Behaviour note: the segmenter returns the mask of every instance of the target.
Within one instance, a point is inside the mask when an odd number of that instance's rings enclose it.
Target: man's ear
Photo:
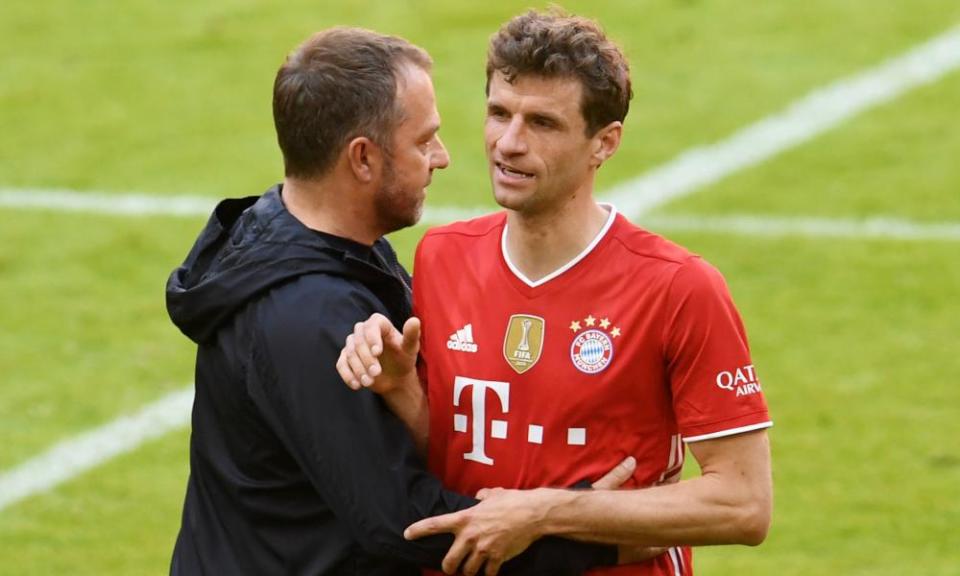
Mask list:
[[[619,147],[622,135],[622,123],[619,121],[614,121],[599,130],[592,138],[593,144],[591,158],[591,166],[599,168],[606,160],[613,156]]]
[[[369,138],[361,136],[352,139],[346,147],[347,162],[351,172],[358,181],[367,184],[379,178],[381,174],[383,165],[383,154],[381,148]]]

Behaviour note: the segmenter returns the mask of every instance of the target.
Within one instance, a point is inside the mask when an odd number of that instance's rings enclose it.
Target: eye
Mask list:
[[[534,126],[539,128],[552,129],[557,127],[557,123],[553,120],[549,118],[542,116],[535,116],[531,118],[530,123]]]
[[[434,145],[438,139],[438,133],[435,131],[426,138],[421,141],[418,146],[421,151],[425,153],[429,151]]]
[[[487,113],[488,117],[499,120],[507,119],[509,116],[508,112],[504,109],[500,107],[489,107]]]

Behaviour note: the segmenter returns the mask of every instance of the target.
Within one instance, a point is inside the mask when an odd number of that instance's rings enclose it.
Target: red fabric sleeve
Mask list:
[[[714,438],[771,426],[770,418],[757,374],[750,357],[749,348],[742,321],[723,278],[718,271],[698,256],[684,262],[676,274],[669,289],[664,339],[668,375],[673,397],[673,404],[682,436],[688,442]]]

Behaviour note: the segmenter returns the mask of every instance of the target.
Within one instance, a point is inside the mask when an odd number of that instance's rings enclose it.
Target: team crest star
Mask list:
[[[588,326],[595,326],[595,323],[596,319],[591,315],[587,315],[589,316],[585,318],[585,325]]]
[[[579,331],[581,328],[579,321],[572,321],[570,325],[570,329],[575,332]]]
[[[611,335],[614,339],[615,338],[622,334],[619,328],[620,327],[614,327],[612,331],[611,330]]]
[[[608,318],[604,318],[600,320],[600,327],[606,330],[610,325],[611,324]]]

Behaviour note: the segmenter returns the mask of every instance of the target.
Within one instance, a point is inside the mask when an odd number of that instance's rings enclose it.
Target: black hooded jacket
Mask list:
[[[415,566],[438,567],[453,539],[448,534],[410,542],[403,540],[404,527],[422,518],[474,506],[475,500],[443,489],[437,478],[426,472],[404,427],[373,392],[348,390],[334,368],[344,339],[355,323],[379,311],[400,328],[410,313],[409,277],[386,240],[380,239],[371,247],[308,229],[285,210],[278,185],[261,196],[220,202],[182,266],[173,272],[167,284],[167,308],[174,323],[198,345],[190,454],[190,472],[181,527],[172,559],[171,574],[398,575],[419,573]],[[544,574],[577,574],[585,567],[610,563],[614,550],[544,538],[507,566],[503,573]]]

